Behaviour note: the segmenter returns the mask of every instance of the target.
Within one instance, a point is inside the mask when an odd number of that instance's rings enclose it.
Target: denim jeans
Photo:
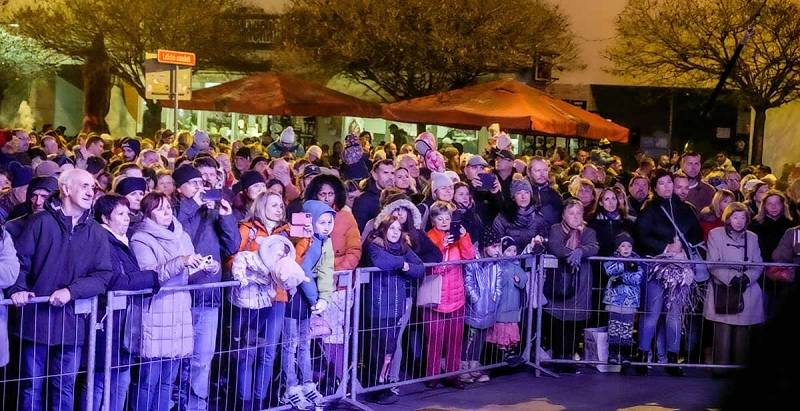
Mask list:
[[[273,302],[272,306],[256,310],[242,309],[235,309],[233,320],[233,339],[250,339],[250,342],[254,342],[252,338],[248,333],[253,333],[257,339],[256,344],[252,345],[245,341],[240,341],[236,355],[237,367],[237,392],[240,399],[247,401],[253,398],[260,400],[268,398],[273,375],[273,367],[283,328],[286,303],[282,302]]]
[[[283,334],[284,338],[281,355],[282,366],[282,370],[286,380],[286,387],[292,387],[311,382],[313,381],[310,347],[311,343],[310,334],[310,319],[299,320],[285,317],[283,321]],[[298,379],[297,369],[302,380]]]
[[[179,410],[199,411],[208,409],[209,383],[211,364],[215,350],[218,331],[219,307],[192,307],[193,330],[194,336],[194,345],[191,359],[184,359],[180,372],[179,397]]]
[[[110,402],[110,411],[125,411],[125,402],[131,380],[131,371],[129,367],[123,367],[116,369],[112,369],[111,375]],[[95,371],[93,390],[93,411],[99,411],[103,405],[104,381],[105,375],[103,371]],[[85,385],[82,385],[80,395],[81,409],[85,403],[88,392]]]
[[[645,284],[644,301],[645,312],[641,315],[640,322],[640,339],[639,346],[642,351],[651,351],[652,340],[656,335],[656,330],[661,316],[666,307],[665,296],[665,291],[662,284],[659,280],[650,280]],[[667,352],[678,353],[680,349],[682,322],[682,314],[683,306],[678,304],[673,304],[665,316],[665,335]]]
[[[141,359],[141,364],[138,370],[138,376],[132,379],[131,390],[131,397],[129,409],[133,411],[169,411],[173,386],[181,363],[181,359],[163,358],[154,358],[152,359]]]
[[[50,346],[26,341],[22,341],[22,356],[24,360],[21,365],[22,406],[20,409],[28,411],[37,411],[47,409],[68,411],[74,409],[74,393],[76,376],[79,368],[81,351],[81,346],[70,345],[56,346]],[[45,388],[49,391],[49,395],[45,395]],[[47,399],[48,403],[43,402]]]

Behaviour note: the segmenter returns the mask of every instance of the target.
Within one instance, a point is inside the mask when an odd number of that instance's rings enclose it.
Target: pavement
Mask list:
[[[470,384],[466,390],[458,390],[447,388],[427,389],[421,384],[400,387],[401,395],[397,403],[390,405],[364,404],[376,411],[464,411],[468,410],[485,411],[621,410],[628,411],[705,410],[718,409],[719,400],[729,381],[725,379],[713,379],[708,372],[699,370],[689,371],[685,377],[670,377],[661,370],[652,370],[648,376],[626,376],[611,373],[605,374],[584,367],[578,375],[562,375],[558,378],[544,376],[536,378],[533,372],[523,370],[493,378],[491,382]],[[331,409],[353,409],[346,406],[338,406]]]

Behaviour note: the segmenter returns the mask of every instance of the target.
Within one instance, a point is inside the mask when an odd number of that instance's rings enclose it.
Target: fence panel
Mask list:
[[[764,323],[776,305],[784,287],[763,275],[766,267],[786,267],[794,271],[795,266],[784,264],[743,262],[739,261],[703,262],[711,273],[711,280],[701,283],[695,282],[692,267],[697,263],[689,260],[592,257],[580,267],[571,267],[564,261],[542,271],[543,292],[549,303],[543,307],[539,322],[540,338],[536,340],[538,364],[550,364],[559,372],[573,372],[576,365],[595,365],[601,371],[628,371],[627,365],[641,375],[651,366],[665,367],[669,374],[682,375],[684,368],[705,368],[721,372],[729,368],[740,368],[744,365],[748,346],[755,330]]]
[[[0,405],[4,409],[23,409],[30,410],[53,409],[91,409],[93,405],[93,386],[85,383],[92,380],[96,357],[87,354],[93,352],[96,342],[96,331],[91,325],[97,321],[97,297],[72,301],[62,307],[51,305],[48,297],[34,297],[21,307],[16,307],[10,299],[0,300],[0,320],[7,318],[8,322],[0,325],[8,328],[0,331],[0,338],[8,336],[9,362],[0,368]]]

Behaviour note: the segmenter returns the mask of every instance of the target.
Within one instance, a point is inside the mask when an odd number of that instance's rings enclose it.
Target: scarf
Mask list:
[[[122,243],[127,246],[129,246],[129,241],[126,235],[120,235],[115,232],[106,224],[101,224],[101,226],[111,233],[114,237]]]
[[[529,227],[531,224],[534,217],[534,213],[535,209],[531,204],[527,207],[523,208],[518,208],[514,220],[514,225],[521,227]]]
[[[562,229],[567,236],[565,246],[570,249],[574,250],[581,247],[581,231],[577,229],[572,228],[565,222],[562,221],[561,226]]]

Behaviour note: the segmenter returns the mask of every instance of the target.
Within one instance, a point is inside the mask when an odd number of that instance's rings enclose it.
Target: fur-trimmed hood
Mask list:
[[[422,217],[420,212],[416,206],[411,201],[402,199],[393,202],[385,206],[375,218],[373,221],[376,228],[382,220],[383,221],[389,217],[396,210],[400,208],[405,208],[410,213],[413,218],[414,227],[419,230],[422,226]]]

